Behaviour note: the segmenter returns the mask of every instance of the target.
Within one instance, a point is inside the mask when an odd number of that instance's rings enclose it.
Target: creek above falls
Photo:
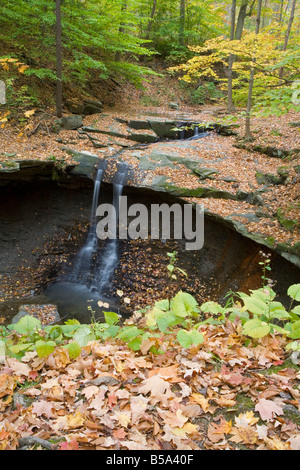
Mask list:
[[[108,310],[118,311],[122,315],[128,315],[135,309],[151,305],[154,301],[173,294],[180,288],[194,295],[200,303],[206,300],[222,300],[228,291],[253,289],[261,286],[260,252],[263,247],[209,216],[205,215],[205,234],[204,245],[201,250],[189,251],[185,250],[185,240],[117,240],[114,245],[113,270],[107,277],[108,283],[101,281],[101,275],[108,266],[106,250],[108,245],[105,241],[93,238],[93,255],[89,261],[88,269],[79,263],[77,278],[72,278],[83,250],[88,246],[91,227],[91,214],[96,206],[94,181],[88,178],[74,177],[72,184],[64,185],[51,180],[21,181],[12,183],[0,189],[0,218],[1,222],[0,233],[0,314],[6,323],[14,317],[22,304],[56,304],[61,318],[76,318],[83,322],[89,321],[92,309],[99,318],[104,308],[98,305],[98,301],[109,304]],[[276,282],[276,289],[282,302],[289,285],[299,280],[299,269],[276,253],[272,252],[272,276]],[[138,202],[148,207],[152,204],[172,203],[184,203],[175,196],[145,188],[138,189],[122,182],[122,193],[128,197],[128,205]],[[179,276],[176,283],[170,282],[167,269],[168,259],[167,252],[178,251],[177,265],[187,272],[188,277]],[[112,203],[114,184],[102,182],[98,195],[98,201]],[[80,278],[85,269],[90,276],[89,283]],[[92,289],[97,275],[98,280],[97,289]],[[106,266],[100,264],[106,259]],[[122,297],[117,295],[122,290]]]

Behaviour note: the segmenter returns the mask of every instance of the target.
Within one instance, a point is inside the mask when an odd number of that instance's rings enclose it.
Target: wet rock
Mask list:
[[[178,131],[174,131],[173,129],[176,128],[176,122],[174,121],[148,120],[150,127],[155,133],[159,138],[165,139],[169,138],[170,139],[174,139],[178,138]]]
[[[151,128],[150,124],[149,124],[148,120],[130,120],[128,123],[128,127],[132,128],[130,129],[141,130],[150,130]]]

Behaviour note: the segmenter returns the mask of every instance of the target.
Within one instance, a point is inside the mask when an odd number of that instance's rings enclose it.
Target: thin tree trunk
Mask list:
[[[266,19],[265,12],[266,11],[264,11],[262,19],[262,26],[264,29]],[[264,0],[264,10],[267,8],[268,4],[268,0]]]
[[[280,25],[282,22],[283,14],[284,0],[281,0],[280,9],[279,16],[279,20],[278,21]]]
[[[285,36],[285,38],[282,50],[285,51],[287,50],[287,47],[290,34],[294,18],[296,5],[296,0],[293,0],[288,24]],[[285,68],[281,67],[279,73],[279,78],[282,78],[284,69]]]
[[[117,62],[121,61],[122,51],[120,50],[116,52],[115,57],[115,61]],[[127,0],[124,0],[122,4],[121,10],[121,14],[127,10]],[[120,26],[119,29],[119,35],[121,35],[125,30],[123,21],[121,20]]]
[[[237,20],[236,28],[235,33],[235,39],[241,39],[242,34],[244,26],[245,19],[247,16],[251,16],[253,7],[255,2],[255,0],[253,0],[252,5],[251,3],[249,11],[247,11],[249,0],[242,0],[242,4],[241,4]]]
[[[152,8],[149,21],[147,26],[146,33],[146,39],[149,39],[150,34],[152,27],[153,22],[156,10],[157,4],[157,0],[153,0]]]
[[[252,67],[250,73],[247,104],[246,112],[245,127],[245,140],[250,140],[251,138],[250,116],[252,104],[252,97],[254,81],[254,67]],[[256,36],[259,33],[260,25],[261,12],[262,0],[258,0],[257,12],[256,21],[256,28],[255,32]]]
[[[61,0],[56,0],[56,114],[59,119],[62,115],[62,35],[61,12]]]
[[[232,88],[232,73],[233,63],[235,58],[233,54],[230,54],[229,58],[228,71],[228,112],[230,113],[234,111],[233,101]],[[236,0],[232,0],[231,11],[231,24],[230,41],[234,40],[235,26],[236,4]]]
[[[184,46],[185,46],[185,0],[180,0],[180,13],[179,32],[179,45]]]

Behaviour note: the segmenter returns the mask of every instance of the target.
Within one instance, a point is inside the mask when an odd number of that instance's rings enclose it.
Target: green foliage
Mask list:
[[[287,294],[291,301],[288,311],[281,302],[276,301],[276,293],[272,288],[273,283],[269,276],[271,270],[269,256],[261,252],[263,259],[259,264],[262,268],[262,287],[247,294],[243,292],[229,292],[225,307],[214,301],[207,301],[199,305],[195,298],[190,294],[180,290],[173,298],[156,301],[154,305],[143,310],[144,316],[143,326],[135,325],[131,321],[121,324],[119,315],[114,312],[104,312],[104,322],[97,322],[94,318],[94,313],[90,308],[92,320],[90,324],[81,324],[76,320],[69,320],[63,325],[50,325],[43,327],[38,319],[28,315],[21,318],[18,323],[0,327],[0,357],[11,356],[20,358],[28,351],[36,351],[39,357],[46,357],[55,351],[56,347],[66,348],[70,358],[76,358],[81,352],[81,348],[86,346],[93,341],[104,341],[108,339],[113,339],[125,342],[134,351],[150,352],[158,355],[161,351],[161,344],[167,340],[174,341],[174,337],[183,348],[197,347],[205,341],[200,329],[206,325],[219,325],[228,321],[235,322],[238,318],[242,326],[242,334],[257,341],[269,334],[279,333],[294,341],[287,344],[287,350],[300,350],[300,323],[300,305],[293,306],[294,302],[300,302],[300,284],[293,284],[287,289]],[[167,253],[169,260],[167,267],[171,280],[176,279],[173,270],[177,269],[186,275],[184,271],[176,267],[177,252]]]
[[[187,276],[187,273],[183,270],[180,268],[175,266],[175,264],[177,260],[177,251],[175,251],[171,253],[170,252],[166,254],[169,258],[169,264],[167,265],[167,269],[169,273],[170,278],[174,280],[178,279],[177,278],[176,274],[173,272],[177,270],[178,271],[184,275]]]
[[[213,82],[206,82],[194,89],[190,92],[190,98],[191,104],[198,105],[203,105],[208,101],[213,101],[224,98],[224,97],[223,93],[219,90]]]
[[[125,11],[122,11],[122,0],[116,0],[99,2],[95,0],[76,1],[72,0],[64,0],[61,7],[62,15],[63,45],[62,43],[64,82],[79,81],[82,86],[92,77],[108,78],[113,75],[119,79],[131,80],[136,84],[140,84],[146,73],[154,73],[146,67],[140,67],[137,58],[141,56],[149,56],[154,53],[145,46],[148,41],[139,37],[135,14],[136,2],[132,2],[132,6]],[[13,50],[13,57],[19,58],[29,66],[24,74],[37,81],[48,79],[52,81],[56,79],[55,16],[55,2],[51,0],[4,0],[1,4],[1,25],[0,38],[4,53],[8,50]],[[122,52],[123,59],[120,63],[115,61],[115,55],[117,51]]]
[[[299,46],[294,47],[285,51],[282,50],[283,32],[271,27],[256,35],[250,31],[245,31],[241,39],[232,41],[222,35],[206,41],[203,46],[197,46],[189,48],[194,52],[194,56],[181,65],[170,67],[170,73],[178,73],[181,80],[190,83],[197,83],[201,80],[207,80],[208,77],[218,82],[221,89],[227,90],[228,81],[220,71],[227,67],[229,55],[234,55],[235,59],[233,66],[233,98],[236,105],[243,106],[247,103],[249,78],[251,69],[255,70],[255,78],[253,92],[254,111],[265,115],[286,113],[290,110],[299,110],[299,66]],[[284,66],[284,78],[279,74]]]

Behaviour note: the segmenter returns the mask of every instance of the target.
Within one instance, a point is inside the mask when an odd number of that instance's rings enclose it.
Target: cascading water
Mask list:
[[[91,310],[102,318],[104,311],[108,309],[101,305],[105,303],[109,304],[108,311],[119,311],[118,305],[116,305],[114,300],[110,298],[110,284],[119,258],[117,238],[113,239],[108,239],[102,251],[99,249],[96,218],[101,186],[102,177],[105,170],[105,165],[98,168],[94,184],[93,196],[89,230],[85,244],[79,252],[71,268],[71,272],[64,275],[56,282],[47,286],[45,293],[49,299],[65,312],[72,318],[76,317],[81,321],[89,321]],[[118,220],[119,206],[119,199],[122,194],[123,188],[127,175],[128,168],[126,164],[120,164],[112,182],[113,184],[113,204],[116,216],[116,221]],[[99,306],[99,300],[102,301]]]
[[[108,240],[102,256],[100,265],[98,270],[98,274],[95,275],[94,283],[94,287],[98,291],[100,295],[103,295],[108,288],[112,278],[116,265],[118,261],[118,241],[116,236],[116,238]],[[118,171],[115,176],[113,183],[113,205],[114,207],[116,220],[118,221],[120,196],[122,195],[124,183],[127,175],[128,169],[126,165],[121,166],[123,167],[119,167]]]
[[[86,242],[79,252],[75,261],[73,270],[69,278],[69,282],[79,282],[86,283],[90,274],[93,256],[97,248],[96,221],[96,211],[100,192],[102,176],[105,168],[103,166],[102,168],[98,168],[96,178],[95,177],[92,205],[90,221],[90,226]]]
[[[202,138],[207,136],[208,134],[209,136],[209,132],[206,132],[204,128],[202,126],[199,130],[199,126],[196,125],[194,128],[194,135],[187,137],[185,136],[190,134],[192,130],[192,126],[189,130],[187,128],[183,128],[180,132],[180,140],[194,140]]]

